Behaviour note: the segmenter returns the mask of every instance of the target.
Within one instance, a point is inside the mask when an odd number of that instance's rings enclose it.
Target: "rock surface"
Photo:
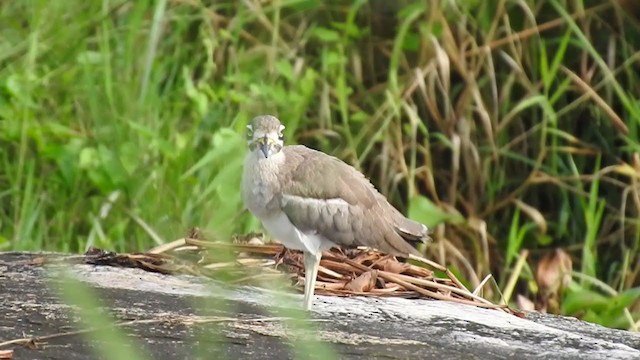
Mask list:
[[[213,280],[192,276],[171,276],[134,269],[77,264],[71,266],[71,274],[97,291],[113,318],[132,323],[120,327],[134,346],[153,359],[246,358],[258,359],[321,358],[320,349],[308,347],[312,339],[318,339],[339,358],[494,359],[640,359],[640,334],[608,329],[571,318],[531,313],[524,319],[503,312],[448,302],[397,298],[333,297],[317,296],[312,314],[306,320],[293,322],[286,320],[299,312],[302,296],[244,286],[228,286]],[[37,257],[59,258],[65,255],[17,253],[0,253],[0,343],[20,338],[39,337],[82,329],[75,312],[58,297],[60,284],[55,274],[60,266],[45,266],[28,263]],[[96,341],[85,334],[53,336],[30,348],[16,343],[0,345],[0,352],[13,349],[13,359],[82,359],[105,358],[98,354]]]

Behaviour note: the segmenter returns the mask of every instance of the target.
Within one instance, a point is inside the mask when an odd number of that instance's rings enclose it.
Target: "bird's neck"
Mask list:
[[[270,212],[270,207],[273,206],[273,200],[276,198],[280,191],[279,175],[281,174],[281,168],[285,161],[285,155],[281,152],[266,158],[258,150],[247,153],[245,160],[243,179],[243,195],[246,205],[252,213],[259,217],[267,216]]]
[[[285,154],[281,151],[267,158],[264,157],[260,150],[256,150],[248,153],[245,159],[244,169],[245,173],[245,181],[248,181],[250,187],[255,189],[254,191],[263,192],[263,195],[269,195],[279,191],[279,175],[282,173],[281,168],[285,162]]]
[[[284,165],[285,159],[285,154],[281,151],[266,158],[264,156],[260,150],[256,149],[256,150],[249,152],[245,161],[245,165],[251,166],[255,172],[260,174],[262,176],[266,176],[277,175],[280,171],[280,167]]]

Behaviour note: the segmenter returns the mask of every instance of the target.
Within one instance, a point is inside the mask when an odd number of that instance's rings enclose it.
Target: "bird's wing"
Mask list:
[[[296,227],[304,232],[316,233],[341,246],[368,246],[393,255],[405,256],[418,253],[405,239],[414,240],[426,235],[426,227],[406,218],[388,203],[385,199],[362,174],[352,167],[336,158],[302,146],[288,146],[283,149],[289,170],[280,173],[281,194],[280,203],[282,209]]]

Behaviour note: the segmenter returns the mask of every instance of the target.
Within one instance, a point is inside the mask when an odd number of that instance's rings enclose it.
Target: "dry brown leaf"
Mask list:
[[[406,263],[402,263],[392,258],[387,256],[382,258],[375,263],[374,267],[388,272],[397,273],[403,273],[410,269],[410,265]]]
[[[554,249],[556,250],[543,256],[538,263],[536,273],[536,280],[540,288],[542,293],[551,294],[557,293],[569,284],[571,279],[572,261],[569,255],[563,249]]]
[[[538,263],[536,271],[536,280],[540,289],[540,304],[538,304],[538,309],[554,313],[558,312],[560,304],[560,295],[564,289],[568,286],[571,279],[572,265],[572,261],[569,255],[563,249],[556,249],[542,257]]]
[[[372,270],[364,273],[359,276],[351,281],[347,285],[346,283],[345,289],[350,290],[354,292],[367,292],[374,288],[376,283],[378,273],[377,270]]]
[[[367,251],[364,251],[359,254],[352,259],[352,261],[362,264],[369,263],[373,263],[377,261],[381,256],[381,254],[376,252],[370,251],[371,250]]]

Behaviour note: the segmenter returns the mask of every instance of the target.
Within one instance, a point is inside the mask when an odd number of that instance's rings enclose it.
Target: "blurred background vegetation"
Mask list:
[[[576,316],[608,326],[636,330],[640,327],[640,230],[637,218],[640,210],[640,6],[634,0],[361,1],[267,0],[217,1],[193,0],[132,0],[0,1],[0,250],[46,250],[81,252],[91,246],[122,251],[140,251],[183,236],[193,226],[201,227],[221,241],[261,227],[243,208],[239,192],[245,125],[254,115],[270,113],[284,121],[289,143],[301,143],[334,155],[362,170],[398,209],[434,228],[434,243],[424,250],[427,257],[447,265],[475,289],[489,273],[496,281],[483,287],[484,295],[522,307]]]

